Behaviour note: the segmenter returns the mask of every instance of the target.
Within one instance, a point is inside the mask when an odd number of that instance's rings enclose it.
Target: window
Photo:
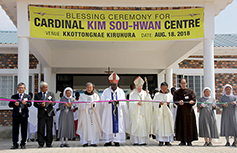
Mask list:
[[[0,76],[0,97],[4,97],[11,98],[12,95],[16,93],[17,93],[17,84],[18,84],[17,80],[17,76],[11,76],[13,75],[9,76],[11,75],[7,76]],[[29,85],[28,90],[29,88],[28,92],[33,92],[33,84],[34,86],[33,81],[33,77],[31,76],[29,76]],[[7,108],[8,107],[8,103],[10,102],[6,101],[0,101],[0,108],[2,107],[3,109],[3,107]]]
[[[204,87],[204,77],[201,75],[177,75],[177,84],[180,88],[179,83],[182,78],[188,79],[187,80],[187,87],[193,90],[194,90],[195,94],[196,94],[196,98],[199,99],[202,95],[202,90]]]

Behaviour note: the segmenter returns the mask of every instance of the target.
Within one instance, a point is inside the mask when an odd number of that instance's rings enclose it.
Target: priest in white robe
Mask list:
[[[151,100],[151,98],[147,89],[146,91],[142,90],[142,89],[144,82],[143,80],[140,76],[134,80],[134,82],[136,89],[131,92],[129,98],[131,100],[139,100],[137,101],[131,101],[129,105],[129,110],[131,123],[130,130],[130,142],[134,144],[135,145],[146,145],[149,141],[149,136],[151,128],[151,124],[152,110],[152,104],[151,102],[143,101],[138,101],[141,100]]]
[[[95,147],[98,146],[95,144],[99,143],[100,138],[101,140],[102,133],[100,116],[99,111],[100,113],[100,103],[96,103],[93,101],[97,101],[100,100],[99,95],[93,92],[94,87],[92,83],[90,82],[89,81],[86,85],[86,91],[80,96],[79,101],[86,101],[89,103],[80,103],[78,107],[78,113],[80,117],[78,124],[77,134],[81,135],[80,136],[80,143],[82,143],[84,148],[85,147],[88,146],[88,143]]]
[[[153,100],[158,101],[164,101],[159,103],[154,103],[154,107],[153,124],[153,130],[156,135],[156,140],[159,141],[159,146],[163,146],[164,141],[166,146],[171,146],[171,143],[169,143],[174,141],[174,120],[172,110],[171,112],[173,105],[173,98],[172,94],[168,92],[168,85],[166,82],[162,82],[164,83],[161,83],[161,88],[160,92],[156,93],[153,99]]]
[[[110,82],[111,86],[103,91],[101,98],[103,100],[116,100],[112,102],[106,102],[102,104],[103,109],[102,116],[102,132],[103,130],[102,137],[102,141],[106,144],[103,146],[111,146],[113,141],[115,145],[116,146],[120,146],[120,143],[122,143],[126,142],[126,137],[125,132],[129,126],[129,114],[127,106],[126,101],[118,101],[123,99],[125,99],[125,95],[124,91],[120,88],[118,86],[119,77],[116,73],[112,73],[108,78]]]

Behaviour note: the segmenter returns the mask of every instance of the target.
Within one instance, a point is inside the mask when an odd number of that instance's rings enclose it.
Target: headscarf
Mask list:
[[[206,98],[211,98],[211,92],[212,92],[210,88],[209,87],[205,87],[203,90],[203,97]],[[206,97],[204,93],[206,91],[204,90],[209,90],[210,92],[210,93],[209,97]]]
[[[226,84],[223,89],[223,95],[228,96],[234,95],[233,94],[233,89],[231,85],[230,84]],[[227,87],[230,87],[231,88],[231,92],[230,95],[227,95],[225,91],[226,86]]]
[[[63,96],[68,99],[71,98],[72,98],[73,93],[73,89],[69,87],[65,88],[64,91]],[[71,92],[71,96],[69,97],[66,96],[66,91],[67,91],[70,90]]]

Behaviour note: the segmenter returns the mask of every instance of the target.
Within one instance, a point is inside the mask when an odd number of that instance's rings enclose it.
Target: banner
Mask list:
[[[81,10],[69,9],[47,8],[29,6],[30,16],[30,37],[35,38],[69,40],[92,41],[147,41],[170,40],[192,39],[204,37],[204,23],[203,25],[204,8],[175,10],[135,10],[137,11],[129,10]]]

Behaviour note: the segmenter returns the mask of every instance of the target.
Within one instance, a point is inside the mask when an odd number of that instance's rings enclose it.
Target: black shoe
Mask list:
[[[69,144],[64,144],[64,147],[70,147]]]
[[[64,147],[64,144],[61,144],[60,147]]]
[[[185,146],[187,144],[184,142],[179,143],[180,146]]]
[[[30,141],[34,142],[35,141],[34,137],[33,139],[30,139]]]
[[[56,138],[55,141],[60,141],[60,139],[58,138]]]
[[[139,144],[137,143],[132,144],[135,146]]]
[[[207,146],[213,146],[213,145],[210,141]]]
[[[112,145],[111,142],[107,142],[109,143],[105,143],[104,146],[111,146]]]
[[[92,147],[97,147],[97,145],[95,144],[91,144]]]
[[[163,146],[163,142],[159,142],[159,146]]]
[[[205,142],[203,146],[208,146],[209,143],[207,142]]]
[[[115,146],[119,146],[121,145],[117,142],[114,142]]]
[[[88,145],[88,143],[84,144],[83,143],[83,147],[87,147]]]
[[[230,146],[230,143],[228,142],[224,145],[226,146]]]
[[[165,142],[165,145],[167,146],[171,146],[173,145],[169,142]]]
[[[187,146],[192,146],[192,143],[191,142],[187,142]]]
[[[18,146],[16,145],[14,145],[10,148],[13,149],[18,149]]]
[[[75,141],[76,138],[75,137],[71,140],[74,141]]]
[[[148,145],[145,143],[141,144],[138,144],[141,146]]]
[[[43,148],[43,146],[39,145],[38,148]]]
[[[236,147],[236,142],[234,142],[233,141],[232,146]]]
[[[26,149],[25,145],[21,145],[21,149]]]
[[[51,145],[46,145],[46,147],[51,148],[53,146]]]
[[[152,135],[152,138],[155,139],[156,139],[156,135]]]

